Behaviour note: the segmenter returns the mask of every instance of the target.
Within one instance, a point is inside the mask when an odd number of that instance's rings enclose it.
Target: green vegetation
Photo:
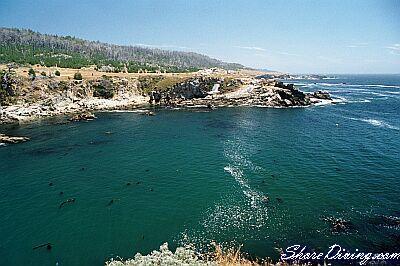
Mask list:
[[[224,93],[231,91],[237,90],[237,89],[243,84],[236,79],[230,78],[225,78],[219,90]]]
[[[105,78],[97,84],[94,84],[93,87],[94,88],[93,95],[94,97],[98,97],[102,98],[109,99],[113,98],[114,94],[114,88],[112,82],[107,78]]]
[[[42,71],[41,74],[41,76],[46,76],[46,72]]]
[[[103,66],[111,66],[114,70],[115,73],[122,72],[125,65],[128,73],[136,73],[140,72],[155,73],[158,71],[162,72],[171,73],[193,72],[199,70],[199,68],[192,67],[188,68],[184,68],[173,66],[162,66],[132,61],[126,61],[110,60],[99,54],[93,55],[89,58],[74,52],[66,52],[62,50],[37,47],[33,47],[26,45],[8,45],[0,44],[0,63],[7,63],[14,62],[23,65],[42,65],[48,67],[74,68],[79,69],[83,67],[87,67],[95,65],[98,70]]]
[[[29,76],[33,79],[36,77],[36,73],[35,72],[31,67],[28,72]]]
[[[110,66],[113,72],[119,72],[126,71],[131,73],[144,72],[152,73],[159,72],[191,72],[196,71],[202,68],[217,67],[229,69],[234,69],[243,68],[242,65],[226,63],[201,54],[153,49],[143,47],[129,46],[121,46],[104,43],[88,41],[68,36],[64,37],[42,34],[27,30],[0,28],[0,63],[8,63],[13,62],[23,65],[41,65],[49,67],[54,66],[65,68],[73,68],[77,69],[94,65],[99,69],[105,66]]]
[[[109,99],[113,98],[114,94],[114,91],[111,89],[109,89],[100,85],[98,85],[94,87],[93,97],[98,97],[102,98]]]
[[[145,93],[148,93],[154,90],[163,91],[165,91],[172,88],[175,84],[179,83],[184,82],[187,78],[174,76],[170,77],[163,76],[159,75],[161,76],[144,76],[139,78],[140,89]]]
[[[64,91],[67,90],[68,90],[69,86],[68,88],[68,83],[65,81],[60,81],[58,85],[58,87],[59,89]]]
[[[80,72],[76,72],[74,75],[74,79],[77,80],[82,80],[82,74]]]
[[[60,71],[56,70],[55,72],[55,76],[60,76]]]

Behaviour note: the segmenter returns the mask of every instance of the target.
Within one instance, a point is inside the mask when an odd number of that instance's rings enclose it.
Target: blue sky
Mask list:
[[[295,73],[400,73],[400,1],[341,0],[335,1],[306,1],[228,0],[224,1],[212,0],[145,0],[129,1],[117,0],[113,1],[39,0],[33,1],[1,0],[0,11],[0,26],[7,27],[27,28],[44,33],[75,36],[81,38],[118,44],[155,46],[166,49],[200,52],[228,62],[238,62],[250,67],[264,68]]]

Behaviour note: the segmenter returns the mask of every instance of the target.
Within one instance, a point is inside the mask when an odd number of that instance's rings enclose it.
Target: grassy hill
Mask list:
[[[218,67],[226,69],[239,69],[244,67],[239,64],[223,62],[198,53],[189,52],[173,51],[135,46],[124,46],[85,40],[69,36],[62,36],[43,34],[28,30],[22,29],[0,28],[0,63],[7,63],[14,62],[20,64],[38,64],[49,67],[54,66],[73,68],[79,68],[91,65],[96,65],[99,69],[105,66],[108,71],[117,72],[126,71],[131,72],[137,72],[141,70],[145,70],[149,72],[163,71],[170,72],[189,72],[204,68]]]

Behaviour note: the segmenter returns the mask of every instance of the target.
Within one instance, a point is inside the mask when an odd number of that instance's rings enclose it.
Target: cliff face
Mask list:
[[[307,106],[323,101],[331,101],[330,95],[324,92],[316,92],[312,94],[307,94],[297,90],[292,84],[286,85],[271,79],[239,76],[217,75],[217,76],[194,74],[181,76],[177,75],[147,75],[123,77],[115,77],[105,76],[96,78],[80,80],[69,79],[65,80],[54,77],[39,76],[34,79],[20,76],[11,72],[3,72],[1,87],[1,91],[5,97],[1,98],[0,122],[4,123],[24,121],[36,118],[94,110],[125,109],[148,105],[156,105],[172,107],[205,107],[210,108],[228,106],[251,106],[284,107]]]
[[[104,78],[93,80],[70,80],[66,81],[47,78],[37,78],[33,81],[26,78],[17,77],[14,78],[17,82],[12,85],[13,91],[13,96],[8,96],[7,101],[3,101],[0,113],[0,123],[6,123],[24,121],[40,117],[44,117],[72,113],[88,110],[122,109],[127,107],[146,103],[147,99],[140,94],[137,79],[113,78]]]

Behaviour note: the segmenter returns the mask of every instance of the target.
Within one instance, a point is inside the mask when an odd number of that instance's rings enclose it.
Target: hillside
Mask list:
[[[85,40],[68,36],[58,36],[38,33],[30,30],[20,29],[0,28],[0,63],[6,63],[15,62],[21,64],[40,64],[48,67],[53,66],[75,68],[79,68],[91,65],[96,65],[99,69],[103,67],[106,71],[117,72],[125,71],[130,72],[137,72],[143,70],[150,72],[162,71],[163,72],[184,72],[193,71],[204,68],[218,67],[228,69],[236,69],[243,68],[242,64],[226,63],[201,54],[190,52],[173,51],[135,46],[124,46]]]

